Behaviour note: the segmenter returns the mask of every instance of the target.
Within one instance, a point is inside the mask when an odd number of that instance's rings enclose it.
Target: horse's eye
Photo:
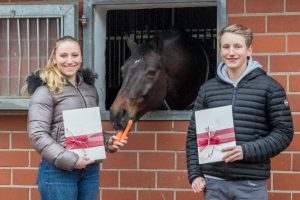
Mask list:
[[[154,78],[154,77],[156,73],[156,71],[148,71],[146,74],[146,76],[150,78]]]

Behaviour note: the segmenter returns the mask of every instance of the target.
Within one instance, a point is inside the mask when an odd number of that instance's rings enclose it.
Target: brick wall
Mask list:
[[[250,27],[254,32],[254,55],[263,65],[265,70],[285,87],[292,108],[295,130],[295,135],[292,145],[284,152],[272,159],[272,174],[268,182],[270,200],[295,200],[300,199],[300,139],[299,135],[300,129],[300,26],[300,0],[227,0],[228,23],[240,23]],[[185,134],[189,121],[138,121],[129,137],[129,144],[121,151],[115,154],[110,154],[103,164],[101,172],[101,191],[99,199],[106,200],[113,200],[117,199],[128,200],[201,200],[202,196],[193,194],[187,181],[185,158]],[[35,181],[39,159],[39,155],[29,146],[26,130],[27,113],[14,113],[1,111],[0,116],[0,193],[1,199],[16,200],[35,200],[39,199]],[[102,123],[104,130],[113,131],[110,122],[106,121]],[[0,2],[16,2],[13,0],[0,0]],[[82,12],[82,3],[80,3],[80,12]]]

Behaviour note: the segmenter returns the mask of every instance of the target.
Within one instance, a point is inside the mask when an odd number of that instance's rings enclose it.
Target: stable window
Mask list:
[[[122,83],[120,68],[126,59],[131,54],[126,44],[124,34],[126,33],[131,35],[137,43],[141,43],[146,42],[153,37],[156,33],[167,29],[171,27],[178,27],[183,28],[193,37],[200,39],[209,46],[213,51],[217,52],[218,46],[217,35],[218,29],[226,24],[225,17],[225,8],[226,0],[172,1],[172,4],[168,1],[149,0],[137,1],[130,0],[122,1],[88,0],[84,2],[84,14],[88,21],[87,25],[84,29],[84,60],[85,66],[93,68],[97,72],[98,76],[96,84],[100,98],[100,107],[103,112],[104,119],[109,119],[109,113],[104,111],[109,109]],[[146,118],[161,119],[184,119],[190,117],[190,111],[172,111],[172,116],[169,111],[157,111],[146,115]],[[216,69],[210,69],[212,74]],[[214,60],[216,64],[217,57],[215,56]]]
[[[13,5],[0,5],[0,61],[1,65],[0,70],[0,109],[19,110],[28,109],[29,97],[21,93],[21,89],[25,84],[25,80],[27,75],[40,68],[45,66],[56,39],[64,35],[71,35],[77,38],[77,17],[76,6],[68,4],[51,5],[41,4],[36,5],[24,4],[24,5],[17,4]]]

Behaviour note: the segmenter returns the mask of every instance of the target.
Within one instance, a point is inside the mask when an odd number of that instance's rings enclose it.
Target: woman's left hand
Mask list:
[[[127,143],[128,137],[125,137],[123,140],[117,141],[117,137],[115,136],[111,136],[108,141],[108,147],[106,147],[110,150],[108,151],[114,152],[118,151],[121,147],[124,147]]]
[[[243,158],[243,151],[241,146],[239,145],[237,146],[227,147],[222,150],[225,154],[224,153],[223,160],[226,162],[224,163],[233,162],[238,160],[242,160]]]

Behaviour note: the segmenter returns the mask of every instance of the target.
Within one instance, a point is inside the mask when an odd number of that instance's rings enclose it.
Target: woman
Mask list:
[[[82,69],[82,56],[80,46],[77,40],[70,36],[65,36],[57,40],[46,67],[28,78],[28,90],[32,95],[29,106],[28,121],[28,128],[29,138],[33,148],[41,154],[42,160],[39,167],[38,178],[38,184],[41,200],[93,200],[97,199],[99,187],[99,163],[84,157],[79,157],[76,153],[66,150],[62,111],[65,110],[94,107],[98,106],[98,95],[94,83],[95,76],[91,71]],[[127,139],[113,143],[115,136],[104,135],[106,151],[110,152],[114,152],[127,143]]]
[[[268,199],[266,184],[266,180],[270,175],[270,159],[286,149],[291,142],[293,137],[293,127],[291,113],[284,89],[279,83],[270,77],[261,69],[261,65],[257,62],[252,60],[252,43],[253,35],[249,28],[234,24],[223,28],[220,32],[219,36],[220,42],[220,55],[223,61],[218,67],[216,77],[208,81],[201,86],[193,111],[229,105],[232,105],[234,127],[237,146],[229,147],[223,149],[224,155],[222,162],[218,162],[199,165],[197,141],[195,123],[195,113],[193,113],[188,130],[186,144],[187,164],[189,181],[194,192],[199,192],[204,191],[205,199],[210,200],[211,199],[216,200],[237,199],[250,200],[255,199],[264,200]]]

